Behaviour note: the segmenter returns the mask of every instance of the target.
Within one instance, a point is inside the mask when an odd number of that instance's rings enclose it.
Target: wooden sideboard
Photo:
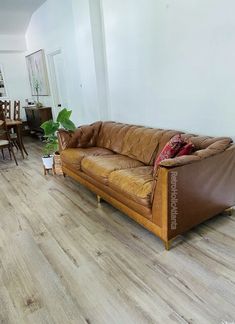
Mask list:
[[[38,108],[35,106],[28,106],[26,107],[22,107],[25,109],[27,121],[30,131],[33,132],[42,133],[43,131],[41,127],[40,129],[41,124],[45,122],[46,121],[53,119],[52,115],[52,111],[51,107],[42,107]]]

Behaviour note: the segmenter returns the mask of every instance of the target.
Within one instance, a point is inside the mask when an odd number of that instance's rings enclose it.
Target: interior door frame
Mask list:
[[[58,104],[59,100],[59,92],[57,84],[56,73],[55,68],[54,57],[59,54],[62,54],[63,56],[63,52],[61,48],[59,48],[47,54],[49,70],[51,87],[52,96],[53,106],[53,113],[54,117],[58,114],[59,110]]]

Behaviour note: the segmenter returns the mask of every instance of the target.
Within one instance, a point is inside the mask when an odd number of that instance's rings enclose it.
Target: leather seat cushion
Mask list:
[[[114,155],[115,153],[110,150],[104,148],[94,147],[91,147],[87,148],[70,148],[65,150],[61,152],[61,158],[62,164],[64,164],[69,165],[72,169],[77,170],[81,170],[81,162],[84,157],[91,156],[110,155]]]
[[[128,169],[115,171],[110,174],[108,180],[109,187],[140,204],[150,207],[151,205],[151,196],[153,185],[153,166],[144,166]]]
[[[95,156],[85,157],[82,161],[81,165],[82,171],[100,181],[103,183],[108,184],[108,178],[111,172],[118,170],[138,167],[143,166],[143,163],[125,156],[117,154],[113,155],[101,156]]]

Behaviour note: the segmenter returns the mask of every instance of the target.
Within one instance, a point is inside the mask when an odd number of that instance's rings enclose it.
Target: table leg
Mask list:
[[[21,151],[21,154],[24,160],[24,152],[23,147],[22,136],[21,129],[21,125],[17,125],[16,128],[17,139],[20,151]]]
[[[25,148],[23,141],[22,142],[22,147],[26,155],[28,156],[28,153]]]
[[[21,144],[23,149],[23,150],[28,157],[28,152],[26,150],[23,142],[22,129],[22,125],[19,125],[20,129]]]

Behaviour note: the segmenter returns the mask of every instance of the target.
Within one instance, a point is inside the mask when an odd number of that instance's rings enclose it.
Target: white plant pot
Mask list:
[[[54,156],[49,156],[51,157],[42,157],[42,159],[45,169],[51,169],[53,168],[54,160]]]

